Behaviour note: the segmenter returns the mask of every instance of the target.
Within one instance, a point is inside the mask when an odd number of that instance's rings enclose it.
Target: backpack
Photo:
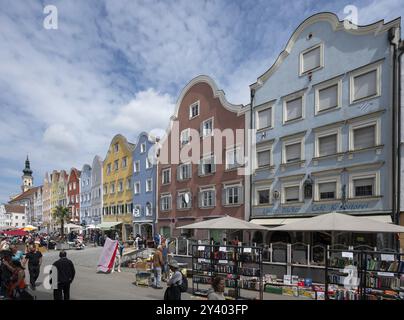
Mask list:
[[[182,278],[182,284],[178,287],[180,287],[180,291],[183,292],[187,292],[188,290],[188,280],[186,276],[181,272]]]

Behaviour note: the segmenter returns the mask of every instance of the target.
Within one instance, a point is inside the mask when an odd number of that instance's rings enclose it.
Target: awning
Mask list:
[[[308,218],[275,218],[271,219],[254,219],[249,222],[253,223],[258,224],[265,226],[278,226],[296,222],[303,220]],[[371,215],[369,216],[356,216],[354,217],[361,218],[365,218],[373,220],[380,222],[388,223],[392,223],[392,220],[390,215]]]
[[[96,226],[98,228],[102,230],[110,230],[117,226],[118,225],[122,224],[122,222],[104,222]]]

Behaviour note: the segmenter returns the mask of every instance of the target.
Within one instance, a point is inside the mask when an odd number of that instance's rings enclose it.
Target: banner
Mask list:
[[[107,238],[104,245],[99,261],[97,267],[97,271],[107,273],[111,272],[112,268],[113,268],[116,255],[118,247],[118,241],[116,240],[112,240],[109,238]]]

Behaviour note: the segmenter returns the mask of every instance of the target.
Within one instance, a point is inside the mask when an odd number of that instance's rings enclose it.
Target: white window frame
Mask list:
[[[257,131],[274,128],[274,111],[273,102],[270,102],[256,108],[255,109],[256,128]],[[269,126],[264,127],[260,127],[259,120],[259,112],[264,111],[266,110],[270,110],[271,118],[271,122]]]
[[[320,143],[319,139],[325,137],[337,134],[337,154],[342,152],[342,129],[341,127],[337,127],[335,128],[323,129],[315,132],[314,155],[315,159],[316,158],[320,157]],[[334,154],[332,155],[327,155],[323,157],[333,156],[336,154]]]
[[[127,157],[123,157],[122,160],[121,168],[122,167],[123,168],[127,168],[128,158]]]
[[[373,178],[375,179],[374,187],[374,194],[370,197],[376,197],[381,195],[380,190],[380,172],[378,169],[378,171],[356,173],[353,173],[349,174],[349,198],[352,199],[365,199],[368,197],[356,197],[355,194],[354,184],[354,180]]]
[[[152,192],[153,190],[153,180],[151,179],[147,179],[146,182],[146,187],[145,185],[146,191],[147,192]],[[150,188],[149,190],[148,186],[150,182]]]
[[[192,177],[192,166],[190,162],[186,162],[188,163],[183,163],[179,165],[178,164],[177,170],[179,170],[178,177],[178,181],[182,181],[191,179]],[[185,167],[186,165],[189,169],[188,168],[189,176],[184,178],[182,168]]]
[[[299,137],[284,139],[282,142],[282,164],[286,164],[285,165],[299,162],[304,161],[305,161],[305,154],[304,137],[306,136],[302,135],[304,136]],[[286,146],[287,146],[299,143],[300,141],[301,145],[301,159],[297,161],[289,162],[286,161]]]
[[[171,183],[171,167],[169,168],[162,169],[162,173],[161,177],[162,181],[162,185],[166,185]],[[164,173],[167,171],[169,171],[169,180],[168,182],[164,182]]]
[[[317,201],[339,201],[341,198],[341,177],[339,176],[326,176],[328,177],[315,178],[314,185],[314,200]],[[335,199],[320,199],[320,190],[319,185],[325,183],[332,183],[335,182],[336,184]]]
[[[243,158],[244,154],[243,153],[243,149],[241,145],[233,145],[233,146],[226,148],[226,157],[225,168],[226,170],[230,170],[235,169],[241,167],[244,159]],[[229,163],[229,158],[228,154],[231,152],[234,152],[236,149],[236,159],[237,165],[235,164],[234,163],[231,167]]]
[[[199,100],[194,102],[189,106],[189,119],[193,119],[199,116],[200,114],[200,102]],[[197,105],[198,107],[198,114],[194,116],[192,114],[192,108]]]
[[[140,217],[141,215],[141,206],[140,204],[136,204],[134,207],[135,211],[134,209],[134,213],[137,208],[138,212],[137,215],[135,212],[134,215],[136,217]]]
[[[188,207],[181,207],[182,203],[182,201],[179,201],[179,198],[184,195],[187,194],[188,194],[191,199],[192,199],[192,196],[191,192],[188,190],[186,191],[181,191],[177,193],[177,209],[180,210],[184,210],[191,209],[192,207],[192,200],[191,200],[187,206]]]
[[[140,181],[136,181],[134,184],[134,194],[138,195],[139,194],[141,193],[141,183]]]
[[[201,175],[199,176],[205,176],[215,174],[216,170],[216,157],[213,155],[207,155],[202,158],[201,158],[200,162],[198,166],[198,174],[199,172],[199,166],[202,166],[202,168],[200,171]],[[208,173],[204,172],[204,161],[213,158],[213,163],[211,163],[211,168],[214,170],[210,170],[212,171]]]
[[[161,211],[170,211],[172,208],[172,195],[170,194],[162,194],[160,197],[160,205],[161,205],[160,207]],[[168,199],[168,207],[167,209],[163,208],[163,199],[167,199],[166,198]]]
[[[239,183],[231,184],[225,184],[223,187],[223,189],[225,193],[225,201],[224,205],[229,206],[238,206],[244,203],[244,196],[243,194],[244,190],[243,185],[240,181]],[[228,189],[232,189],[230,188],[239,188],[238,201],[237,203],[230,203],[229,200],[229,196]]]
[[[342,78],[340,77],[336,79],[332,79],[316,85],[314,86],[315,92],[315,115],[317,115],[325,113],[333,110],[340,109],[342,105]],[[320,109],[320,103],[319,99],[321,90],[327,89],[336,85],[337,85],[337,106],[324,109]]]
[[[381,145],[381,118],[379,117],[380,118],[364,119],[366,120],[357,121],[350,123],[349,128],[349,151],[352,152],[362,150],[364,149],[354,149],[354,130],[371,126],[375,126],[375,146],[372,147],[376,147]]]
[[[182,130],[180,136],[180,146],[181,148],[186,145],[190,143],[191,137],[190,127],[186,129]],[[183,139],[184,132],[185,133],[187,133],[188,137],[188,141],[185,143]]]
[[[381,82],[382,62],[376,62],[371,64],[370,64],[354,71],[350,72],[349,85],[350,95],[349,93],[350,99],[350,104],[352,104],[363,101],[372,99],[381,96]],[[358,99],[355,99],[354,94],[354,79],[357,77],[367,73],[372,72],[372,71],[376,71],[376,94],[374,95]]]
[[[142,154],[146,152],[146,143],[141,143],[140,148],[140,153]]]
[[[153,208],[152,203],[148,202],[145,204],[145,216],[152,216],[153,214]],[[147,205],[148,204],[150,204],[150,212],[148,212]]]
[[[131,190],[132,184],[132,180],[131,178],[127,178],[126,181],[126,190]]]
[[[138,160],[136,161],[135,162],[134,167],[134,171],[135,173],[139,173],[140,172],[140,161]],[[137,170],[137,166],[138,168],[139,170]]]
[[[214,117],[210,117],[212,118],[209,118],[203,121],[201,125],[201,129],[200,136],[203,138],[213,136],[214,128]],[[211,133],[209,134],[205,134],[204,128],[204,124],[210,121],[212,122],[212,126]]]
[[[282,121],[283,125],[288,125],[286,124],[294,123],[298,121],[306,119],[305,118],[305,101],[306,99],[305,90],[300,90],[299,92],[293,93],[283,98],[283,110]],[[301,105],[302,111],[302,115],[300,118],[290,119],[292,120],[287,120],[287,103],[294,100],[298,99],[301,98],[302,103]]]
[[[258,153],[268,151],[270,152],[270,162],[269,167],[272,167],[273,167],[273,143],[263,143],[265,144],[260,144],[256,146],[256,169],[259,170],[265,168],[266,168],[269,166],[263,166],[259,167],[258,160]]]
[[[324,45],[321,41],[321,43],[319,43],[306,49],[300,53],[299,58],[299,76],[302,76],[306,74],[311,73],[318,70],[322,69],[324,66]],[[320,66],[317,67],[309,70],[303,71],[304,63],[304,62],[303,58],[305,54],[313,50],[318,49],[316,48],[320,48]]]
[[[146,159],[146,169],[148,169],[152,168],[152,164],[148,157],[146,157],[145,161]]]
[[[208,208],[212,208],[216,207],[216,188],[214,187],[200,187],[199,192],[198,198],[199,197],[201,197],[201,200],[199,204],[201,209]],[[213,192],[212,201],[213,201],[213,205],[208,206],[204,206],[203,203],[203,193],[208,191]],[[199,203],[199,198],[198,201]]]
[[[303,182],[301,181],[293,181],[289,182],[282,182],[281,187],[281,204],[283,205],[294,204],[298,203],[303,202]],[[289,187],[299,187],[299,197],[298,201],[288,202],[286,202],[286,194],[285,189]]]
[[[272,205],[273,201],[272,196],[272,182],[271,184],[261,185],[256,185],[254,188],[254,205],[257,206],[267,206]],[[265,190],[269,190],[269,202],[265,204],[260,204],[259,201],[259,191],[263,191]]]

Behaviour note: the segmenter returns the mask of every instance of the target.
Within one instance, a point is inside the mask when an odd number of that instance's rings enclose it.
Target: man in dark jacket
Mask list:
[[[67,259],[66,252],[62,250],[59,255],[60,259],[53,264],[57,270],[57,289],[54,289],[54,300],[70,300],[70,285],[73,281],[75,276],[75,269],[73,264],[71,260]]]

